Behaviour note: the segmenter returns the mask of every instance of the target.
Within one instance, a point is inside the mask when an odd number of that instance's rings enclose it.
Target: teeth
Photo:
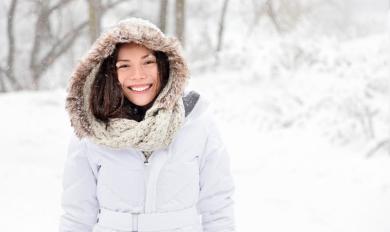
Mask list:
[[[131,90],[135,91],[139,91],[140,92],[145,90],[149,88],[151,86],[149,85],[142,87],[130,87]]]

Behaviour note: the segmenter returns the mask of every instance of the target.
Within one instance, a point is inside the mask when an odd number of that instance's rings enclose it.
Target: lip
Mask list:
[[[152,88],[153,84],[149,83],[151,84],[141,84],[131,85],[127,86],[127,88],[131,93],[136,94],[143,94],[148,92]],[[143,87],[145,86],[149,86],[148,88],[142,91],[138,91],[130,89],[133,87]]]
[[[147,83],[143,84],[135,84],[126,86],[129,88],[130,87],[140,87],[150,85],[152,85],[152,83]]]

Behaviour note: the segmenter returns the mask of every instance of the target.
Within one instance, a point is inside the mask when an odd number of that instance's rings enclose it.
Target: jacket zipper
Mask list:
[[[144,205],[144,212],[146,213],[148,212],[148,208],[147,206],[149,203],[148,191],[150,191],[149,187],[148,189],[150,173],[151,158],[152,154],[151,154],[148,156],[147,156],[142,152],[140,152],[141,157],[142,155],[143,164],[144,162],[145,177],[144,182],[145,188]]]
[[[145,171],[145,197],[144,212],[147,213],[152,213],[155,211],[156,197],[156,190],[158,178],[161,170],[167,159],[167,154],[162,153],[156,154],[153,151],[148,158],[142,154],[143,156]]]

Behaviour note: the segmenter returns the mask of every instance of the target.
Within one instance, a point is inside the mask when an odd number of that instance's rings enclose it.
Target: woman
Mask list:
[[[60,231],[153,231],[220,232],[234,231],[234,220],[232,196],[234,189],[229,163],[229,158],[221,140],[207,102],[195,92],[183,94],[187,78],[187,68],[180,51],[180,45],[176,39],[166,37],[156,26],[142,19],[131,18],[120,22],[100,37],[77,67],[71,79],[66,104],[75,133],[71,141],[65,166],[63,180],[62,207],[65,212],[61,217]]]

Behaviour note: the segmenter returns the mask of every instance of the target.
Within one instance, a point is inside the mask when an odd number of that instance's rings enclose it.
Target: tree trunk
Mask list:
[[[278,17],[275,11],[275,8],[272,0],[268,0],[266,3],[266,10],[267,14],[271,20],[276,30],[279,34],[283,31],[281,26],[278,20]]]
[[[220,52],[222,46],[223,40],[224,27],[225,23],[225,18],[227,9],[229,2],[229,0],[224,0],[222,9],[221,16],[219,24],[218,37],[218,42],[216,51],[217,53]]]
[[[161,0],[160,3],[160,24],[159,26],[162,32],[166,33],[167,19],[168,2],[168,0]]]
[[[5,78],[3,70],[0,68],[0,91],[1,93],[6,92],[6,86],[5,88],[4,78]]]
[[[185,0],[176,0],[175,11],[175,18],[176,26],[175,24],[176,34],[177,38],[181,41],[182,46],[185,47]]]
[[[46,24],[49,24],[49,14],[50,16],[49,1],[45,0],[44,1],[40,1],[38,7],[39,7],[37,20],[35,26],[33,45],[30,55],[30,65],[29,65],[31,73],[32,89],[38,89],[38,84],[40,76],[40,71],[42,64],[40,61],[40,57],[41,47],[42,43],[48,42],[48,36],[44,36],[48,33],[44,30],[50,27]]]
[[[101,26],[102,10],[101,0],[87,0],[89,8],[89,30],[90,40],[91,44],[97,39],[100,34],[101,30]]]
[[[282,32],[282,28],[279,22],[278,16],[277,15],[275,11],[274,0],[266,0],[265,2],[260,5],[254,4],[255,15],[254,19],[249,28],[249,31],[247,36],[251,36],[253,29],[258,23],[263,16],[267,16],[270,20],[277,32],[280,33]],[[256,3],[258,2],[253,2]]]
[[[11,3],[9,10],[7,14],[7,30],[8,46],[7,65],[4,70],[4,74],[8,79],[12,88],[15,90],[20,90],[22,86],[19,84],[16,78],[15,73],[14,67],[15,53],[15,47],[14,26],[14,22],[17,3],[17,0],[12,0]],[[2,84],[5,91],[5,86],[3,82]]]

